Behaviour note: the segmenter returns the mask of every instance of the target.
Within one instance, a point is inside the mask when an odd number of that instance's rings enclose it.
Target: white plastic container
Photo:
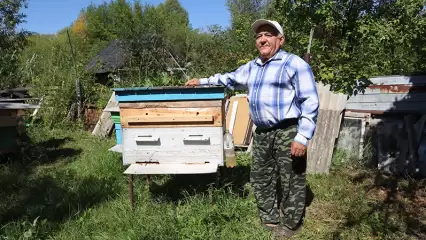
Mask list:
[[[231,133],[227,130],[225,131],[224,140],[224,147],[225,159],[225,163],[226,167],[233,168],[236,166],[236,157],[234,145],[233,137]]]

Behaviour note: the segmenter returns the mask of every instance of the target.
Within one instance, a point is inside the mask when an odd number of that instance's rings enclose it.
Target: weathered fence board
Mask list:
[[[330,91],[330,86],[317,83],[317,88],[320,100],[320,107],[317,122],[316,130],[314,136],[310,142],[308,148],[307,162],[308,160],[307,172],[312,173],[328,173],[330,168],[336,138],[338,137],[343,110],[346,104],[347,96],[343,94],[336,94]]]

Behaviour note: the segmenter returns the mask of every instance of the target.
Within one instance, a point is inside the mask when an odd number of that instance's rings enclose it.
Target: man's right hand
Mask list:
[[[195,79],[188,80],[185,84],[185,86],[196,86],[200,85],[200,82],[198,78],[193,78]]]

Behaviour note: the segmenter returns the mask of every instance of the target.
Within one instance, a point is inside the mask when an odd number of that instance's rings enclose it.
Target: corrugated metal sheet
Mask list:
[[[363,91],[357,93],[349,98],[346,105],[346,111],[375,113],[376,114],[391,112],[396,113],[426,113],[426,75],[424,76],[387,76],[371,78],[371,85],[367,86]]]
[[[369,79],[371,81],[371,85],[402,85],[406,84],[411,85],[421,85],[426,86],[426,75],[407,76],[397,75],[391,75],[387,76],[381,76],[373,77]]]
[[[408,84],[396,84],[394,85],[371,85],[367,88],[363,94],[367,94],[388,93],[422,93],[426,92],[426,86],[418,85],[420,86]]]

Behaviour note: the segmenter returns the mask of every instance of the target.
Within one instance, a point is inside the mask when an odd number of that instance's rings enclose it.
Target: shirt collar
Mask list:
[[[256,58],[255,63],[259,65],[264,65],[270,62],[271,61],[282,60],[285,53],[285,51],[281,49],[280,49],[273,55],[275,56],[273,56],[264,63],[263,64],[260,57],[258,57]]]

